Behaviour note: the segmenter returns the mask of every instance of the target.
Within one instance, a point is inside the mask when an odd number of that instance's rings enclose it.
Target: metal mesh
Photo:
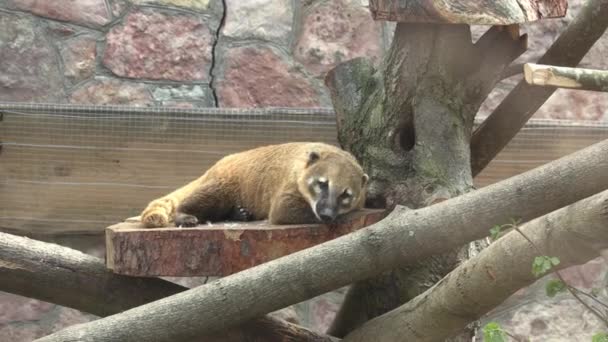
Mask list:
[[[43,233],[98,231],[127,217],[137,215],[149,201],[197,177],[222,156],[257,146],[293,141],[319,141],[336,144],[336,130],[334,112],[330,109],[319,108],[303,109],[230,109],[216,108],[202,109],[146,108],[99,106],[0,104],[3,116],[0,127],[0,229]],[[531,122],[508,147],[476,180],[479,187],[535,167],[608,137],[608,126],[598,123],[575,124],[571,122],[539,120]]]

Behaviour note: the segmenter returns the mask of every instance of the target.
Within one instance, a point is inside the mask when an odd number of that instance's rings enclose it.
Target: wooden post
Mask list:
[[[524,73],[525,79],[528,84],[540,86],[550,86],[562,88],[585,90],[604,92],[608,92],[608,71],[600,70],[577,68],[555,66],[530,63],[524,64]]]

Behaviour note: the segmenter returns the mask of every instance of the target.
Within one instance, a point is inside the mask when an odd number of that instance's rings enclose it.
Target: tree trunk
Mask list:
[[[473,176],[479,174],[488,164],[513,138],[531,117],[554,92],[555,88],[547,88],[530,86],[523,79],[507,96],[486,120],[476,129],[471,140],[472,168]],[[574,19],[540,59],[538,63],[543,64],[574,67],[582,60],[585,55],[608,28],[608,0],[588,0]]]
[[[573,265],[584,263],[600,255],[600,250],[608,248],[608,190],[534,220],[519,228],[525,236],[514,230],[499,239],[474,258],[461,265],[428,291],[406,304],[367,323],[346,337],[344,341],[352,342],[381,341],[439,341],[447,338],[507,299],[513,293],[537,280],[531,271],[534,259],[538,256],[559,257],[560,263],[553,269],[558,270]],[[533,241],[534,247],[527,239]]]
[[[0,290],[54,303],[101,316],[111,315],[187,290],[185,287],[156,278],[138,278],[116,275],[106,269],[103,260],[65,247],[7,234],[0,232]],[[213,337],[208,337],[204,341],[213,342],[272,341],[331,342],[330,337],[317,334],[299,326],[270,317],[257,319]]]
[[[608,92],[608,71],[577,68],[572,68],[526,63],[524,66],[524,73],[525,79],[528,84],[540,86],[546,86],[572,89]]]
[[[370,176],[370,206],[386,206],[390,208],[397,204],[420,208],[470,191],[473,187],[470,165],[470,152],[469,143],[474,117],[483,101],[501,77],[504,69],[526,49],[527,36],[519,36],[517,27],[491,27],[476,44],[472,43],[469,26],[463,25],[423,25],[398,23],[394,40],[382,69],[377,72],[363,59],[343,63],[329,73],[326,82],[330,90],[337,115],[340,144],[359,159]],[[466,258],[458,247],[451,250],[437,250],[436,255],[413,266],[400,268],[373,280],[352,286],[328,334],[341,337],[367,320],[392,309],[423,292],[455,267],[460,259]]]
[[[399,206],[382,221],[345,236],[226,277],[205,285],[106,318],[72,327],[48,336],[39,341],[64,341],[68,340],[91,341],[173,341],[218,332],[270,312],[338,288],[353,282],[369,278],[400,265],[410,264],[414,261],[488,235],[488,229],[497,223],[518,217],[525,221],[562,207],[608,187],[608,140],[552,163],[477,191],[418,210],[404,210]]]

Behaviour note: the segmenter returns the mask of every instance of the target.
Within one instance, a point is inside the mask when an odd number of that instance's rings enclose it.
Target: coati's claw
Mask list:
[[[188,214],[178,213],[175,218],[174,222],[175,222],[176,227],[193,227],[197,226],[199,222],[197,218],[197,217]]]
[[[238,206],[233,209],[233,212],[231,216],[231,219],[237,221],[241,221],[245,222],[254,220],[253,214],[252,214],[245,208],[241,206]]]

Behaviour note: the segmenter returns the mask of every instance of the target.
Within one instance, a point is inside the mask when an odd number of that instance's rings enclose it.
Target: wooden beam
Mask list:
[[[78,106],[74,105],[0,104],[0,112],[4,111],[4,117],[0,124],[0,137],[3,143],[0,155],[0,230],[18,235],[101,234],[106,227],[141,212],[150,199],[159,197],[197,177],[224,155],[248,149],[259,145],[309,139],[336,144],[336,119],[332,109],[311,109],[309,114],[290,114],[289,110],[259,117],[259,109],[222,109],[226,114],[220,115],[208,108],[199,109],[194,113],[151,111],[155,118],[149,123],[149,116],[144,115],[147,108]],[[476,178],[476,186],[483,186],[523,172],[608,137],[608,125],[565,125],[545,126],[541,132],[538,126],[544,122],[533,119],[530,123],[532,129],[516,136],[513,141],[498,158],[503,160],[491,165]],[[118,109],[142,113],[125,115],[114,113]],[[105,111],[100,114],[81,114],[95,109]],[[478,147],[495,146],[491,139]],[[545,92],[548,88],[525,86]],[[500,129],[490,137],[503,135]],[[282,133],[268,135],[269,130]],[[90,134],[85,138],[83,129]],[[76,133],[75,127],[83,128]],[[239,114],[229,114],[232,110]]]
[[[435,0],[370,0],[370,10],[374,19],[381,20],[403,22],[448,23],[484,25],[506,25],[529,22],[547,18],[564,17],[568,6],[567,0],[510,0],[490,2],[479,0],[464,1],[452,0],[439,1]]]
[[[0,123],[0,138],[2,145],[0,158],[0,230],[17,234],[102,233],[105,227],[141,212],[150,199],[159,197],[199,176],[223,156],[263,145],[299,141],[315,141],[337,144],[333,110],[326,108],[301,109],[293,108],[279,109],[275,108],[253,109],[203,108],[192,109],[115,107],[111,106],[51,105],[17,103],[0,103],[3,119]]]
[[[335,224],[281,225],[270,225],[265,221],[242,223],[217,223],[190,228],[169,228],[149,229],[143,228],[137,217],[106,228],[106,266],[119,274],[135,276],[226,276],[237,272],[333,239],[377,222],[387,214],[382,210],[362,210],[351,214]]]
[[[522,80],[507,96],[474,132],[471,141],[471,166],[474,177],[480,173],[501,150],[509,143],[532,116],[554,92],[555,88],[532,87]],[[538,63],[543,64],[567,66],[576,66],[606,30],[608,26],[608,0],[589,0],[582,6],[577,15],[540,59]]]
[[[547,65],[543,65],[531,63],[524,64],[524,73],[525,79],[528,84],[540,86],[547,86],[572,89],[585,90],[604,92],[608,92],[608,71],[600,70],[555,66]]]

